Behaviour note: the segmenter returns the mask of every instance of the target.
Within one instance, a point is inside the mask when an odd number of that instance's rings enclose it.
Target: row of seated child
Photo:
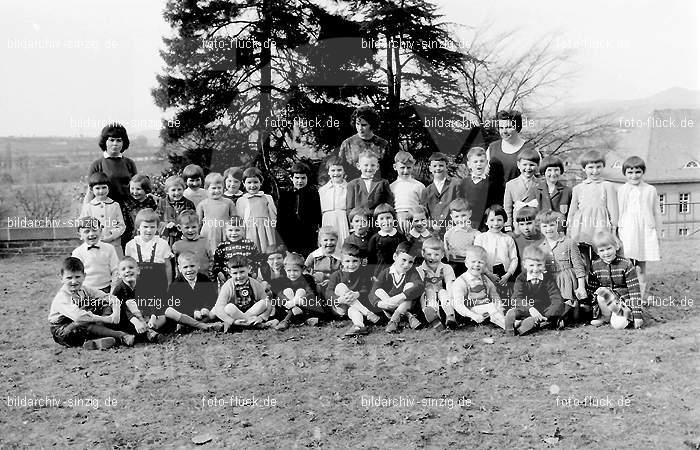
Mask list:
[[[306,264],[300,255],[286,252],[282,245],[272,249],[267,256],[266,270],[258,270],[259,280],[251,276],[251,263],[245,255],[234,255],[226,261],[227,279],[219,290],[200,269],[200,257],[188,250],[181,252],[177,260],[178,278],[172,283],[139,283],[140,279],[149,273],[166,273],[165,264],[158,268],[155,256],[145,265],[128,255],[118,262],[118,280],[111,287],[108,270],[102,273],[108,284],[99,287],[97,266],[104,263],[99,252],[109,252],[111,246],[99,242],[100,223],[94,218],[84,218],[79,226],[83,244],[73,253],[83,258],[69,257],[62,267],[63,286],[53,301],[49,317],[55,341],[65,345],[83,344],[86,348],[105,348],[117,342],[131,346],[137,336],[150,341],[160,341],[162,332],[170,332],[182,327],[226,331],[238,327],[275,328],[282,331],[294,322],[347,317],[354,323],[347,335],[368,333],[365,318],[371,323],[388,321],[387,332],[396,332],[404,318],[413,329],[426,324],[436,328],[455,327],[459,320],[481,322],[487,319],[509,332],[523,334],[546,324],[559,327],[574,321],[580,306],[593,297],[590,307],[600,309],[602,316],[594,324],[610,321],[614,327],[642,326],[638,284],[634,268],[629,261],[618,256],[619,243],[613,234],[602,232],[596,235],[596,248],[600,258],[594,262],[588,280],[586,300],[577,285],[577,299],[563,297],[561,270],[544,271],[548,260],[543,243],[527,245],[521,253],[523,271],[516,278],[512,296],[501,298],[494,282],[487,249],[469,244],[464,249],[463,273],[456,277],[452,266],[443,263],[444,249],[442,240],[431,237],[422,242],[420,253],[423,261],[414,267],[416,253],[411,242],[397,243],[390,262],[381,268],[363,265],[363,252],[359,246],[346,242],[340,251],[340,265],[327,277],[304,273]],[[157,227],[157,220],[146,211],[139,226],[141,235],[149,242]],[[546,237],[557,237],[548,227],[557,230],[560,225],[556,212],[553,222],[540,213],[540,226]],[[157,254],[156,244],[147,249],[134,242],[136,254]],[[523,228],[528,229],[532,220],[523,220]],[[110,259],[117,258],[112,247]]]

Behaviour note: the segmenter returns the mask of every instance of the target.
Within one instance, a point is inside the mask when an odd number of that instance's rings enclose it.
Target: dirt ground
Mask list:
[[[617,331],[586,326],[516,338],[506,336],[488,324],[449,332],[421,330],[388,335],[378,328],[365,338],[340,339],[349,322],[330,323],[317,328],[296,327],[286,331],[247,331],[230,335],[195,333],[175,336],[163,344],[95,352],[63,348],[52,342],[46,318],[50,302],[58,286],[57,261],[20,258],[3,260],[0,342],[0,448],[29,447],[192,448],[195,435],[210,441],[201,447],[286,448],[320,447],[333,448],[443,448],[448,446],[498,448],[700,448],[700,307],[700,241],[663,242],[663,262],[650,265],[650,290],[659,304],[645,309],[646,326],[640,330]]]

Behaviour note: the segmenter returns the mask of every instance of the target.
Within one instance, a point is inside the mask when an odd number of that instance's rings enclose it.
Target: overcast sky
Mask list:
[[[3,0],[0,5],[0,136],[15,135],[96,135],[98,131],[88,120],[116,120],[138,124],[130,128],[134,131],[157,124],[163,113],[153,105],[150,93],[162,64],[157,52],[168,29],[161,16],[165,0]],[[473,26],[491,21],[493,31],[506,31],[517,28],[524,40],[541,38],[556,32],[561,45],[576,48],[575,61],[580,70],[577,81],[568,88],[572,102],[603,99],[628,99],[645,97],[674,86],[700,90],[700,50],[698,32],[700,10],[695,0],[650,0],[565,2],[560,0],[502,1],[493,3],[468,0],[442,0],[438,2],[447,21]],[[54,48],[26,48],[30,43]]]

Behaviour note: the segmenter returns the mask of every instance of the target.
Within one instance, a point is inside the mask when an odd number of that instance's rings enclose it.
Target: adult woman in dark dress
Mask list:
[[[351,123],[357,131],[356,134],[344,140],[341,145],[338,156],[345,162],[345,168],[346,180],[351,180],[360,177],[360,172],[356,165],[360,154],[365,151],[369,150],[375,153],[379,156],[379,170],[376,176],[386,178],[392,170],[393,162],[388,159],[388,141],[374,134],[374,131],[378,129],[379,123],[379,116],[377,112],[369,106],[361,106],[354,111],[351,117]]]
[[[489,169],[492,179],[503,189],[498,198],[502,198],[505,191],[505,184],[512,179],[517,178],[520,174],[517,164],[517,158],[519,153],[527,148],[534,149],[533,145],[525,141],[520,134],[522,127],[522,116],[520,112],[515,110],[501,111],[496,116],[499,132],[501,139],[490,144],[487,151],[487,159],[489,162]]]
[[[129,182],[132,177],[137,174],[137,169],[134,161],[122,155],[129,147],[130,142],[125,127],[117,123],[107,124],[102,130],[99,142],[99,146],[103,152],[103,156],[92,163],[88,170],[88,178],[92,173],[101,172],[106,174],[110,182],[109,189],[109,197],[120,204],[124,210],[123,206],[125,201],[129,194]],[[87,204],[94,197],[89,187],[84,200]],[[128,239],[122,239],[122,247],[124,247]],[[126,230],[124,235],[131,236],[130,231]]]

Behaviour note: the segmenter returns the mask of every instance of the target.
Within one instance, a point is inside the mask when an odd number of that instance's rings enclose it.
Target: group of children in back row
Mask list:
[[[587,179],[571,191],[558,180],[564,170],[561,160],[547,157],[541,164],[538,152],[525,149],[518,154],[520,176],[506,183],[503,198],[498,198],[499,187],[490,181],[485,149],[474,147],[467,153],[468,178],[449,178],[446,155],[434,153],[428,162],[433,181],[427,187],[412,177],[415,160],[408,152],[399,152],[394,159],[398,179],[392,183],[377,177],[378,157],[371,152],[360,153],[357,165],[361,178],[345,181],[343,161],[333,156],[326,161],[329,181],[316,191],[308,184],[312,174],[307,166],[298,162],[291,169],[292,190],[281,194],[278,204],[260,190],[264,179],[256,167],[203,175],[202,169],[192,165],[165,181],[165,199],[152,197],[147,177],[136,175],[129,186],[132,198],[122,213],[109,205],[109,184],[103,174],[92,174],[89,182],[95,198],[84,208],[78,229],[83,244],[62,264],[63,286],[52,303],[50,317],[54,339],[61,344],[101,348],[120,342],[130,346],[136,337],[158,342],[164,333],[183,327],[227,331],[233,327],[288,329],[289,324],[347,317],[354,323],[347,335],[367,334],[367,323],[387,322],[386,332],[396,332],[404,319],[410,327],[454,328],[460,321],[491,322],[511,333],[522,334],[546,324],[559,328],[588,316],[596,326],[609,321],[614,328],[641,327],[641,301],[645,287],[644,262],[658,259],[658,200],[647,196],[651,187],[640,181],[646,167],[639,157],[628,158],[622,169],[629,182],[617,192],[599,176],[605,160],[598,152],[586,152],[581,161]],[[120,259],[118,240],[127,231],[125,215],[134,232]]]

